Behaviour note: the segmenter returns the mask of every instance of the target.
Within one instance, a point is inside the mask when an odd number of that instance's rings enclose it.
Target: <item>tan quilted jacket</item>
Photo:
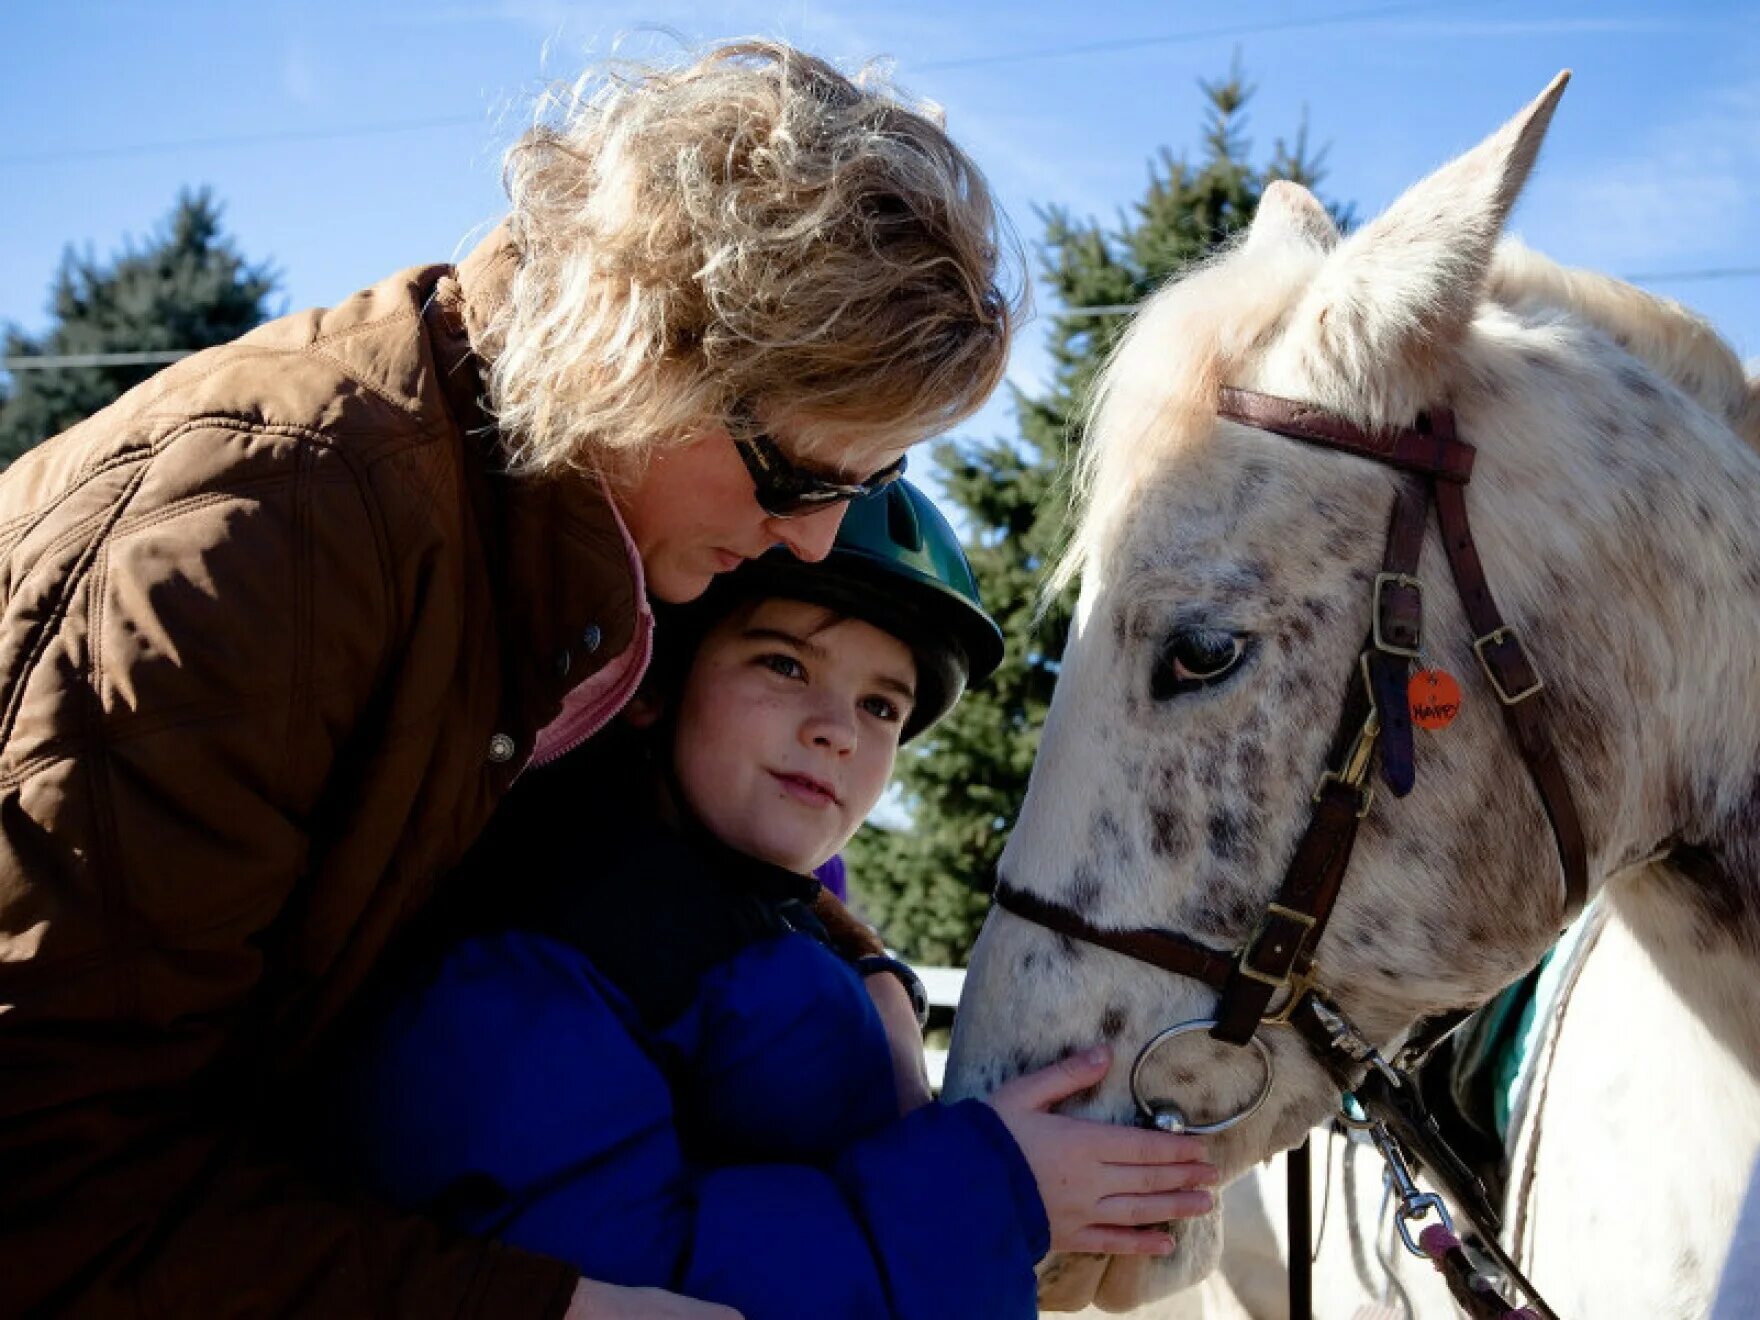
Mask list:
[[[637,605],[620,535],[596,488],[498,476],[466,329],[504,284],[514,256],[498,234],[462,266],[408,270],[330,309],[297,314],[174,366],[0,476],[0,1315],[40,1308],[80,1315],[370,1314],[528,1316],[560,1314],[574,1279],[566,1267],[322,1195],[282,1153],[286,1135],[260,1116],[407,917],[476,837],[566,691],[629,644]]]

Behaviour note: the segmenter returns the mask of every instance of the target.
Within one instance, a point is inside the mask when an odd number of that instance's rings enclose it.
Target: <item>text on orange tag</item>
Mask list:
[[[1455,678],[1447,671],[1436,669],[1421,669],[1413,673],[1408,684],[1408,699],[1413,723],[1419,727],[1430,730],[1444,730],[1456,717],[1460,709],[1461,690]]]

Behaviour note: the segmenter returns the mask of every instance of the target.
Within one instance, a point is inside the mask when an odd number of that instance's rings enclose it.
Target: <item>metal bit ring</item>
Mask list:
[[[1158,1048],[1168,1041],[1195,1031],[1207,1031],[1217,1025],[1216,1019],[1196,1019],[1180,1023],[1163,1030],[1150,1039],[1138,1052],[1130,1073],[1131,1095],[1145,1124],[1165,1131],[1195,1135],[1209,1135],[1228,1130],[1255,1114],[1269,1096],[1273,1082],[1273,1062],[1270,1050],[1256,1034],[1250,1040],[1264,1069],[1264,1080],[1258,1091],[1246,1105],[1230,1116],[1207,1123],[1189,1123],[1171,1102],[1149,1100],[1142,1091],[1141,1078],[1146,1063]]]

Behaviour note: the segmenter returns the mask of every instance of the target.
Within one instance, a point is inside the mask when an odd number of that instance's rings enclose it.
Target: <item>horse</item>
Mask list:
[[[1280,1019],[1327,1012],[1350,1031],[1359,1077],[1440,1020],[1483,1004],[1538,961],[1586,899],[1608,916],[1572,1002],[1601,1005],[1600,1021],[1555,1031],[1544,1102],[1529,1104],[1518,1135],[1521,1243],[1535,1283],[1567,1315],[1704,1314],[1760,1141],[1760,624],[1760,389],[1712,329],[1683,309],[1604,276],[1566,269],[1501,237],[1568,79],[1567,73],[1494,135],[1406,191],[1386,212],[1345,238],[1310,192],[1285,180],[1269,187],[1243,240],[1147,300],[1101,376],[1079,462],[1074,534],[1051,585],[1079,579],[1078,605],[1024,805],[998,866],[998,898],[976,942],[949,1055],[945,1095],[974,1096],[1098,1037],[1113,1043],[1121,1065],[1065,1110],[1125,1125],[1151,1118],[1203,1131],[1226,1184],[1297,1143],[1338,1108],[1341,1068]],[[1177,1249],[1164,1259],[1050,1255],[1039,1270],[1042,1307],[1126,1310],[1204,1280],[1222,1259],[1220,1213],[1176,1225]],[[1403,773],[1370,719],[1351,742],[1340,709],[1386,715],[1383,596],[1422,600],[1421,642],[1409,664],[1457,677],[1452,723],[1412,736]],[[1461,547],[1407,516],[1414,477],[1371,456],[1375,436],[1401,451],[1452,454],[1459,533],[1470,510],[1483,596],[1502,623],[1480,631],[1486,604],[1459,594]],[[1360,805],[1328,922],[1278,906],[1299,853],[1346,786]],[[1278,933],[1282,998],[1249,1021],[1251,1049],[1215,1037],[1240,1006],[1216,988],[1259,970],[1268,927]],[[1352,445],[1301,444],[1239,402],[1256,397]],[[1386,573],[1395,539],[1423,551],[1409,572]],[[1389,791],[1369,797],[1362,762],[1378,752]],[[1172,963],[1144,965],[1144,943],[1188,950]],[[1545,743],[1552,769],[1535,769],[1534,737]]]

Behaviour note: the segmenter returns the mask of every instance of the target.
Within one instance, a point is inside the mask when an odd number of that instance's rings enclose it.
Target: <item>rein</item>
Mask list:
[[[1226,951],[1158,927],[1106,930],[1075,910],[1001,882],[994,893],[996,906],[1062,935],[1203,983],[1220,992],[1213,1018],[1173,1026],[1148,1041],[1132,1069],[1133,1095],[1146,1122],[1165,1129],[1203,1133],[1224,1130],[1251,1115],[1270,1092],[1271,1056],[1256,1034],[1263,1025],[1291,1025],[1342,1088],[1363,1092],[1393,1169],[1401,1149],[1430,1166],[1475,1221],[1489,1224],[1492,1254],[1532,1296],[1534,1292],[1495,1243],[1497,1216],[1471,1172],[1448,1150],[1401,1064],[1414,1057],[1409,1049],[1391,1064],[1366,1040],[1319,985],[1315,950],[1334,908],[1360,825],[1374,801],[1370,770],[1379,752],[1380,779],[1396,797],[1408,794],[1415,780],[1412,720],[1407,696],[1408,670],[1423,648],[1423,590],[1417,574],[1431,508],[1435,509],[1445,555],[1474,637],[1473,650],[1548,818],[1562,871],[1562,929],[1582,909],[1587,893],[1586,848],[1578,811],[1537,700],[1545,685],[1519,634],[1500,614],[1473,539],[1465,497],[1477,453],[1457,436],[1452,411],[1433,409],[1408,428],[1372,432],[1309,404],[1225,387],[1219,393],[1218,417],[1310,445],[1361,457],[1406,474],[1394,503],[1382,564],[1371,591],[1367,637],[1357,658],[1326,762],[1312,795],[1313,810],[1276,894],[1241,947]],[[1218,1123],[1192,1124],[1171,1104],[1147,1099],[1137,1085],[1145,1061],[1163,1042],[1200,1027],[1227,1044],[1256,1047],[1264,1069],[1263,1086],[1247,1106]],[[1406,1223],[1434,1208],[1453,1239],[1441,1202],[1412,1190],[1402,1198],[1399,1226],[1410,1250],[1422,1255]],[[1292,1315],[1307,1315],[1305,1298],[1292,1297]],[[1457,1295],[1456,1274],[1434,1255]]]

